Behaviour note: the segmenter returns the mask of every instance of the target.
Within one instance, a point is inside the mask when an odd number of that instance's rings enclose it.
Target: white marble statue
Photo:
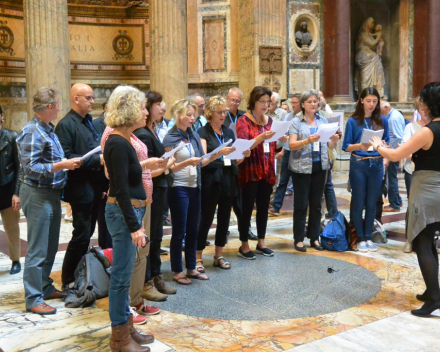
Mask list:
[[[381,97],[385,99],[387,98],[384,93],[385,80],[384,71],[381,59],[382,50],[384,43],[382,36],[382,26],[377,26],[376,31],[372,31],[375,27],[373,18],[369,17],[362,25],[358,35],[356,46],[356,52],[355,61],[356,65],[355,80],[355,88],[359,96],[363,89],[369,87],[373,87],[377,89]]]

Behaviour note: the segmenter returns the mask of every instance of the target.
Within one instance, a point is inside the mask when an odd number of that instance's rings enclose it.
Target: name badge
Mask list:
[[[313,151],[318,152],[320,148],[320,143],[318,142],[314,142],[313,145]]]
[[[224,159],[224,166],[231,166],[231,160],[229,159]]]
[[[368,152],[372,152],[374,150],[373,146],[370,146],[367,150]]]
[[[197,174],[197,170],[195,166],[190,166],[190,175],[192,176],[196,176]]]
[[[270,148],[269,143],[264,143],[264,153],[268,153],[270,152]]]
[[[164,174],[167,175],[169,174],[169,170],[168,169],[164,171]]]

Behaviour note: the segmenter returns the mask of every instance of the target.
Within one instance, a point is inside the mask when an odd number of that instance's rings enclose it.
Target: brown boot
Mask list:
[[[154,285],[159,292],[163,294],[176,294],[177,290],[178,289],[172,288],[173,287],[167,285],[163,279],[162,275],[154,277],[153,282],[154,280]]]
[[[141,346],[132,339],[129,329],[130,329],[128,322],[127,324],[117,326],[112,328],[112,335],[110,341],[110,347],[112,352],[150,352],[150,348],[148,347]]]
[[[146,283],[143,289],[141,296],[145,298],[150,301],[154,301],[159,302],[164,301],[169,297],[165,294],[159,292],[156,288],[153,282],[153,280],[151,280],[147,283]]]
[[[133,325],[133,314],[126,318],[128,318],[128,322],[130,334],[133,340],[140,345],[144,345],[149,344],[154,342],[154,336],[145,334],[141,334]]]

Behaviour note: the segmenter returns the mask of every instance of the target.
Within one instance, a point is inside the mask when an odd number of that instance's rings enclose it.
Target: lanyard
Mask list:
[[[229,111],[228,110],[228,115],[230,119],[231,123],[235,123],[236,124],[237,122],[238,116],[236,116],[235,118],[235,122],[233,120],[231,115]],[[238,115],[238,113],[236,114]]]
[[[220,135],[220,138],[219,135],[213,130],[216,137],[219,142],[219,146],[220,145],[224,144],[224,134]],[[223,160],[223,155],[218,158],[219,160]]]
[[[269,159],[268,158],[268,154],[270,153],[264,153],[265,155],[265,160]],[[265,132],[265,128],[264,126],[266,125],[262,124],[263,132],[264,134]],[[254,112],[251,112],[253,117],[256,123],[256,121],[257,121],[253,113]],[[265,142],[262,144],[266,144],[267,143],[268,146],[269,144],[270,143]]]
[[[251,112],[253,117],[255,121],[256,122],[257,122],[256,118],[253,113],[254,112]],[[263,132],[264,134],[265,132],[265,127],[264,126],[266,125],[262,124]]]
[[[157,137],[159,135],[162,127],[162,122],[161,125],[160,123],[158,127],[156,132],[156,129],[155,131],[153,126],[153,129]]]
[[[188,134],[188,141],[190,145],[186,145],[187,150],[189,151],[190,157],[191,158],[192,158],[191,145],[191,141],[189,133]],[[177,130],[181,137],[184,142],[185,142],[185,139],[178,128],[177,129]]]
[[[366,127],[367,130],[370,130],[370,128],[369,128],[367,123],[365,119],[364,118],[364,123]]]
[[[316,115],[315,118],[315,122],[314,120],[315,127],[312,127],[312,126],[309,120],[305,114],[304,115],[304,116],[306,119],[310,129],[315,128],[313,129],[317,129],[319,126],[319,125],[316,119]]]

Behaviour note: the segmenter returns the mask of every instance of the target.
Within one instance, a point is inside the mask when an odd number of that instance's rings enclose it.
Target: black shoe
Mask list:
[[[249,229],[248,236],[248,240],[257,241],[258,239],[258,237],[254,235],[252,231],[250,230],[252,229]]]
[[[294,244],[294,248],[298,251],[302,252],[306,252],[307,251],[304,245],[302,246],[304,247],[298,247],[297,244]]]
[[[411,314],[421,317],[428,317],[432,314],[431,313],[438,309],[440,309],[440,300],[435,301],[437,302],[426,302],[421,308],[414,310],[411,311]]]
[[[256,247],[255,253],[270,257],[272,257],[274,256],[274,252],[268,248],[266,248],[260,249],[258,245]]]
[[[167,255],[170,253],[166,250],[161,248],[160,251],[160,255]]]
[[[163,222],[163,226],[172,226],[171,221],[167,219],[164,219]]]
[[[251,251],[244,253],[240,246],[238,256],[239,256],[245,259],[250,260],[255,260],[256,258],[255,254]]]
[[[310,246],[316,250],[321,251],[325,249],[320,245],[316,245],[316,244],[311,242],[310,245]]]
[[[13,275],[19,273],[21,270],[21,266],[20,262],[16,261],[13,261],[12,264],[10,271],[10,273],[8,274]]]

